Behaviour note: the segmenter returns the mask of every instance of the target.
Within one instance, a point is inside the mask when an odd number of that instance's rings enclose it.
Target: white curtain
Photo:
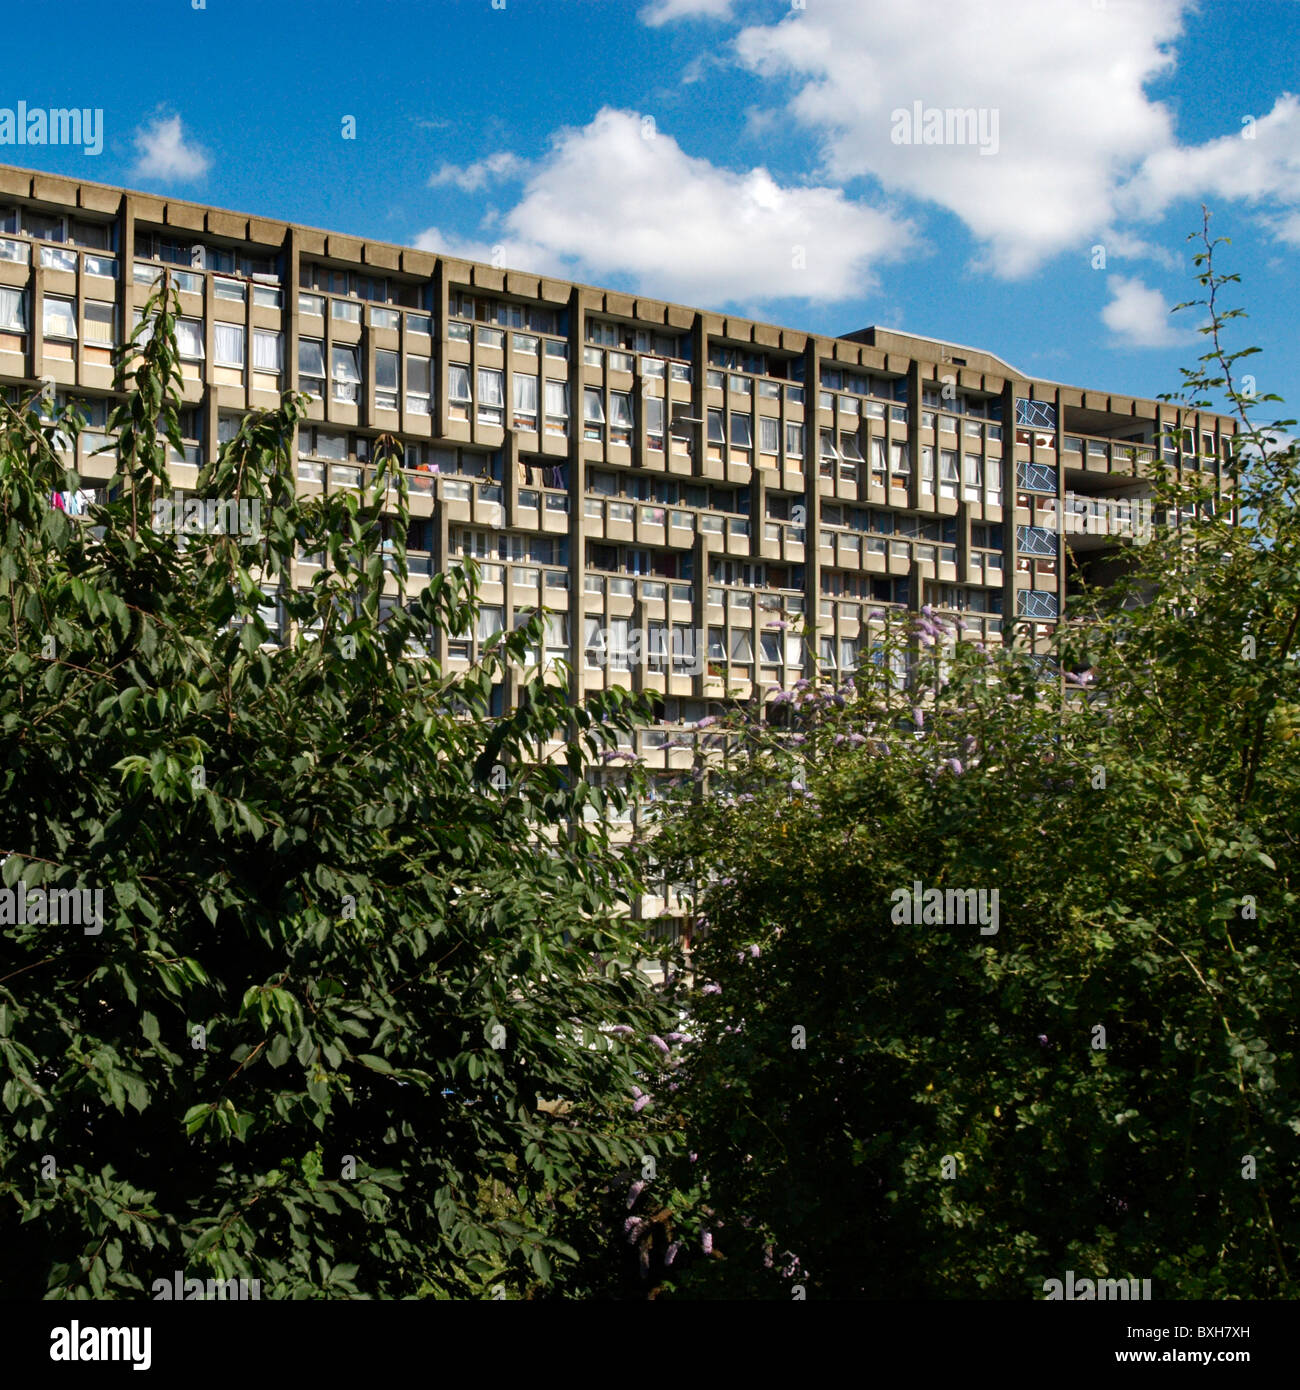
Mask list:
[[[237,325],[217,322],[214,326],[214,359],[217,364],[229,367],[243,368],[244,364],[244,327]]]
[[[448,374],[449,400],[459,402],[468,402],[472,399],[468,369],[463,366],[452,364],[448,366]]]
[[[514,408],[518,413],[536,415],[538,400],[538,379],[536,375],[516,373],[513,378]]]
[[[202,325],[200,321],[178,318],[176,322],[176,333],[178,350],[181,357],[202,360],[205,355],[204,351]]]

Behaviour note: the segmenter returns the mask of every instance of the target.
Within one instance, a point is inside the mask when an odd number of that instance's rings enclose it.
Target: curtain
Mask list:
[[[241,369],[244,365],[244,328],[238,325],[223,323],[214,323],[214,359],[217,364]]]
[[[283,367],[283,337],[279,332],[254,331],[253,347],[254,369],[259,371],[279,373]]]
[[[459,365],[451,364],[448,369],[449,400],[468,403],[472,398],[470,388],[468,368]]]
[[[0,286],[0,329],[25,333],[27,327],[26,306],[26,294],[24,290]]]
[[[514,409],[523,414],[536,415],[538,406],[538,378],[534,375],[516,373],[513,378]]]
[[[178,350],[181,357],[202,360],[205,355],[204,351],[202,325],[199,321],[179,318],[176,321],[176,333]]]

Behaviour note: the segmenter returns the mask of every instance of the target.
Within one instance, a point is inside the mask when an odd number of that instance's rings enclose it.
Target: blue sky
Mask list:
[[[1249,307],[1240,340],[1265,349],[1249,362],[1258,386],[1300,406],[1300,370],[1295,355],[1300,205],[1300,0],[1202,0],[789,0],[319,0],[311,5],[175,0],[119,8],[62,0],[56,59],[30,64],[0,88],[0,107],[102,107],[105,147],[95,158],[73,148],[0,146],[1,160],[387,240],[445,250],[817,331],[839,333],[875,323],[986,348],[1034,375],[1150,396],[1179,386],[1178,369],[1202,350],[1193,310],[1169,318],[1167,307],[1194,294],[1187,237],[1208,202],[1217,233],[1233,238],[1222,265],[1245,278],[1228,300]],[[9,52],[51,54],[51,10],[27,5],[5,17]],[[976,112],[969,140],[945,112]]]

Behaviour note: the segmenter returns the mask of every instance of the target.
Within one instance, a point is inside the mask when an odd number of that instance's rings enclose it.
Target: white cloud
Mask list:
[[[1121,228],[1110,228],[1099,235],[1095,244],[1102,246],[1107,257],[1117,256],[1124,259],[1142,259],[1154,261],[1167,270],[1176,270],[1179,264],[1178,259],[1168,248],[1152,242]]]
[[[212,163],[204,150],[186,139],[179,114],[168,117],[157,117],[148,125],[137,130],[135,137],[138,158],[132,170],[133,176],[175,181],[188,181],[202,178]]]
[[[1176,327],[1171,317],[1171,307],[1159,291],[1149,287],[1139,278],[1111,276],[1108,283],[1112,298],[1102,311],[1101,318],[1120,346],[1140,348],[1158,348],[1180,346],[1194,340],[1194,334]]]
[[[1260,209],[1265,223],[1279,239],[1300,247],[1300,98],[1284,92],[1267,115],[1247,120],[1239,131],[1198,145],[1157,150],[1145,161],[1129,191],[1129,210],[1134,217],[1158,215],[1179,198],[1200,196],[1241,201]]]
[[[507,151],[501,151],[466,166],[457,166],[444,163],[439,170],[430,177],[429,186],[434,187],[452,185],[465,192],[477,192],[493,182],[504,181],[520,177],[529,167],[527,161]]]
[[[642,22],[652,27],[658,27],[682,19],[698,19],[729,20],[731,16],[734,0],[652,0],[638,15]]]
[[[788,112],[820,137],[825,172],[835,180],[871,176],[888,189],[923,199],[954,212],[982,244],[984,264],[1006,277],[1028,274],[1056,253],[1095,241],[1099,229],[1114,225],[1119,186],[1148,154],[1173,142],[1170,114],[1145,94],[1145,85],[1173,65],[1168,46],[1181,32],[1181,0],[1115,0],[1101,8],[1079,0],[1044,7],[1040,0],[968,0],[939,6],[932,24],[918,24],[915,0],[820,0],[774,24],[745,27],[734,42],[737,56],[750,71],[795,83]],[[894,143],[894,114],[912,111],[917,101],[927,110],[983,110],[990,130],[996,118],[996,153],[983,154],[970,144]]]
[[[596,283],[631,280],[644,294],[691,303],[761,303],[781,298],[829,301],[860,294],[874,285],[873,265],[899,258],[914,241],[910,224],[889,212],[854,202],[833,186],[780,186],[763,167],[736,173],[687,154],[675,140],[635,113],[605,108],[586,127],[561,130],[530,177],[517,204],[500,218],[495,244],[445,237],[434,228],[424,232],[416,244],[494,263]]]

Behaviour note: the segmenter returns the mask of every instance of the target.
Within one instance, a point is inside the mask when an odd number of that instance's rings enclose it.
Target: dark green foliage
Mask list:
[[[70,486],[37,413],[5,409],[0,425],[0,843],[5,887],[103,889],[105,926],[5,925],[0,934],[0,1052],[4,1056],[0,1170],[0,1294],[12,1297],[147,1297],[154,1279],[246,1276],[262,1280],[262,1297],[518,1296],[606,1289],[619,1276],[603,1208],[623,1168],[664,1147],[631,1106],[634,1080],[654,1070],[656,1051],[636,1039],[663,1028],[661,1004],[631,968],[637,947],[613,910],[630,883],[599,821],[583,824],[583,805],[604,799],[581,779],[587,761],[637,710],[617,693],[572,711],[560,686],[534,681],[517,713],[487,720],[489,687],[539,639],[540,619],[501,642],[467,678],[406,655],[435,629],[463,630],[473,614],[473,581],[440,574],[410,606],[380,615],[384,563],[405,574],[403,547],[381,549],[380,503],[407,504],[394,450],[379,449],[372,487],[310,501],[296,497],[290,443],[303,398],[249,419],[198,481],[200,495],[257,503],[261,535],[178,538],[149,526],[154,499],[168,496],[166,437],[176,442],[177,367],[170,306],[162,299],[148,313],[154,330],[113,423],[120,441],[116,499],[82,524],[49,507],[52,488]],[[289,617],[316,630],[275,649],[257,609],[279,597]],[[286,576],[295,549],[327,556],[310,594],[293,593]],[[568,735],[566,764],[533,764],[539,742]],[[636,1029],[627,1042],[599,1031],[616,1023]]]
[[[671,825],[654,850],[684,881],[698,876],[711,931],[696,964],[721,991],[698,992],[678,1098],[697,1165],[680,1165],[693,1190],[681,1222],[713,1230],[714,1253],[671,1273],[689,1295],[884,1297],[1042,1297],[1049,1278],[1151,1278],[1154,1298],[1294,1298],[1300,1245],[1296,852],[1300,823],[1298,628],[1300,621],[1300,455],[1254,429],[1240,456],[1242,520],[1194,520],[1137,551],[1131,587],[1098,598],[1087,623],[1068,627],[1047,667],[1020,651],[959,648],[944,667],[937,623],[926,613],[887,640],[914,657],[928,708],[916,729],[917,692],[900,692],[870,663],[847,690],[808,689],[792,702],[801,744],[771,736]],[[999,927],[898,921],[893,891],[927,888],[999,890]],[[1187,381],[1193,395],[1222,390],[1240,406],[1212,302],[1214,346]],[[1163,502],[1189,508],[1197,496],[1164,483]],[[1207,239],[1201,284],[1218,295]],[[1091,681],[1060,680],[1090,665]]]

